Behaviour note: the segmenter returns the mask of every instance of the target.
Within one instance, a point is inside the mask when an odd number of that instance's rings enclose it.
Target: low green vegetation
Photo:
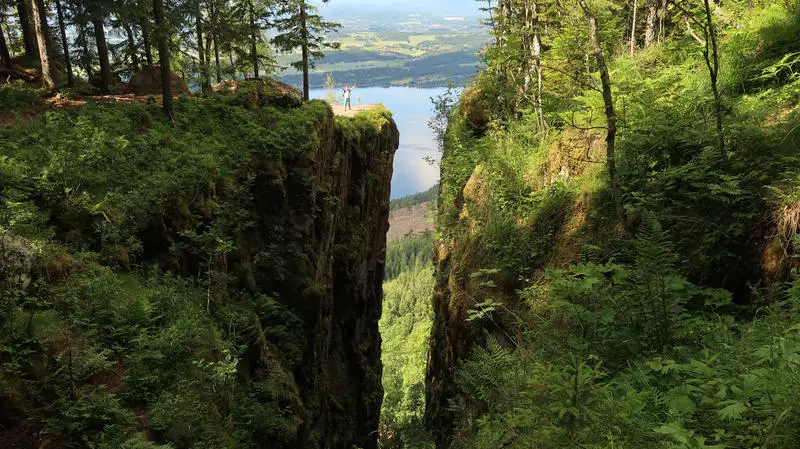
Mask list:
[[[8,83],[0,84],[0,112],[4,111],[13,113],[17,113],[26,110],[43,103],[41,95],[35,90],[26,88],[18,84]]]

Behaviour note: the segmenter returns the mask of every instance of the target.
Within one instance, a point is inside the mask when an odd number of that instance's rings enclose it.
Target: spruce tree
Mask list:
[[[175,117],[172,94],[170,59],[169,36],[169,32],[165,17],[163,0],[153,0],[153,12],[156,29],[156,36],[160,67],[162,90],[162,100],[163,110],[168,119],[171,123],[175,123]]]
[[[10,69],[12,66],[12,62],[8,47],[3,31],[2,26],[0,26],[0,62],[2,62],[2,65]]]
[[[46,11],[37,0],[32,0],[31,4],[33,13],[34,23],[38,45],[41,67],[43,84],[46,89],[55,89],[55,81],[51,64],[50,63],[47,44]]]
[[[69,43],[67,39],[66,28],[63,10],[61,0],[55,0],[60,35],[62,42],[65,64],[68,79],[67,83],[69,87],[74,87],[74,79],[69,48]]]
[[[277,14],[278,18],[274,25],[279,34],[271,40],[278,51],[288,53],[301,49],[301,59],[291,64],[292,66],[303,73],[303,94],[304,100],[309,100],[309,69],[315,67],[315,61],[324,57],[323,49],[340,49],[340,43],[328,41],[324,34],[339,30],[340,24],[326,21],[318,14],[318,10],[306,0],[282,0],[278,7]]]

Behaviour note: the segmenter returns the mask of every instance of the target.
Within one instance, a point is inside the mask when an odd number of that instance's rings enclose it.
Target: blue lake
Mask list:
[[[400,132],[400,146],[394,160],[394,172],[392,182],[391,198],[398,198],[426,190],[438,182],[440,154],[432,131],[427,124],[433,113],[431,98],[444,94],[446,88],[435,88],[423,89],[403,87],[392,87],[386,88],[371,87],[353,89],[352,105],[377,103],[381,103],[391,111]],[[330,94],[326,89],[311,89],[310,94],[311,98],[326,99]],[[433,166],[425,160],[430,157],[437,162]],[[337,101],[341,100],[341,91],[337,90]]]

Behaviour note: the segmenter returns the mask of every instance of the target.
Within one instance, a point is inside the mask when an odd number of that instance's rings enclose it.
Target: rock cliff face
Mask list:
[[[393,156],[399,144],[399,131],[386,112],[377,111],[355,119],[336,119],[328,110],[311,126],[316,135],[309,145],[280,154],[268,153],[259,155],[254,162],[251,209],[257,215],[256,226],[237,236],[237,251],[230,261],[244,288],[254,293],[274,296],[302,321],[305,340],[301,360],[293,370],[302,406],[294,411],[301,420],[296,437],[287,435],[287,447],[338,449],[377,448],[378,428],[382,398],[379,322],[381,311],[382,288]],[[261,371],[270,361],[262,352],[249,361],[253,378],[270,377]],[[285,273],[277,274],[258,260],[270,250],[279,260]],[[279,348],[284,342],[274,341]]]
[[[455,431],[455,415],[450,406],[451,402],[459,403],[460,399],[456,382],[456,370],[459,363],[468,357],[474,344],[483,341],[483,329],[475,322],[468,320],[469,311],[475,302],[470,298],[470,293],[474,292],[474,282],[470,282],[470,244],[461,245],[453,240],[435,242],[434,260],[436,277],[433,298],[434,321],[432,325],[426,376],[426,396],[425,425],[431,433],[437,448],[449,448]],[[462,195],[458,195],[460,203],[463,203]]]
[[[393,155],[399,144],[399,134],[393,122],[385,121],[378,132],[371,135],[347,136],[346,131],[327,124],[321,130],[321,148],[305,168],[313,173],[314,184],[303,192],[305,198],[289,201],[307,206],[295,209],[293,213],[313,218],[304,229],[302,238],[311,257],[312,283],[302,288],[301,296],[307,303],[302,317],[311,336],[308,342],[301,387],[310,418],[302,427],[300,447],[341,448],[377,448],[378,426],[382,399],[379,322],[381,311],[382,289]]]
[[[61,396],[60,391],[93,391],[120,407],[120,414],[89,422],[113,422],[116,441],[143,440],[172,447],[265,448],[376,449],[382,396],[379,322],[393,157],[400,141],[397,128],[387,110],[377,109],[349,118],[335,117],[325,103],[286,104],[274,101],[267,89],[257,84],[217,98],[178,101],[178,127],[161,126],[157,108],[146,105],[97,106],[59,119],[84,123],[82,132],[108,141],[97,160],[121,157],[137,169],[135,180],[126,180],[114,171],[127,167],[110,164],[90,166],[82,202],[40,192],[46,183],[4,193],[24,196],[47,217],[47,234],[20,228],[18,233],[0,233],[0,288],[28,289],[19,294],[39,296],[42,306],[16,301],[7,305],[20,322],[0,329],[0,339],[26,339],[32,355],[18,361],[0,353],[0,363],[16,363],[13,376],[0,376],[0,447],[66,447],[77,441],[92,441],[105,427],[80,427],[74,435],[65,429],[66,413],[82,395]],[[62,377],[65,370],[54,363],[44,369],[24,360],[79,360],[101,346],[103,363],[79,379]],[[14,155],[30,174],[48,170],[38,159],[20,151]],[[69,141],[78,124],[46,135]],[[39,318],[46,316],[55,331],[37,332]],[[108,318],[126,332],[106,332],[101,324]],[[67,149],[52,160],[67,160],[82,149]],[[25,139],[29,132],[10,130],[6,140]],[[54,335],[74,335],[77,347],[55,339]],[[117,148],[109,136],[118,134],[126,146]],[[20,261],[11,257],[21,252],[37,254]],[[70,260],[69,268],[52,270],[62,260]],[[0,205],[0,219],[15,212]],[[86,208],[96,204],[104,208],[101,214]],[[111,126],[124,126],[123,130],[107,133]],[[136,123],[120,125],[120,116]],[[249,121],[237,128],[231,120]],[[42,394],[42,384],[53,390]]]
[[[559,267],[577,261],[584,241],[574,235],[580,224],[586,222],[586,209],[581,200],[571,198],[555,201],[541,215],[547,219],[531,219],[522,215],[515,217],[513,228],[503,229],[517,241],[508,246],[498,246],[484,230],[495,219],[491,207],[495,193],[487,163],[471,163],[468,167],[456,166],[458,157],[470,160],[467,155],[471,148],[455,150],[446,144],[444,151],[442,179],[434,256],[435,272],[435,286],[432,300],[434,317],[431,333],[426,378],[426,398],[425,425],[439,449],[449,449],[459,434],[470,432],[462,426],[465,421],[463,410],[475,407],[474,400],[464,395],[457,382],[458,365],[469,358],[475,347],[484,344],[488,334],[511,347],[514,343],[509,336],[513,331],[517,317],[499,310],[494,312],[491,321],[470,318],[470,311],[476,309],[478,301],[488,298],[513,308],[519,306],[518,290],[524,286],[520,281],[521,273],[513,272],[502,257],[514,257],[518,265],[528,267],[525,277],[546,266]],[[603,153],[602,139],[592,132],[566,131],[553,143],[547,154],[547,159],[536,176],[528,176],[525,181],[537,189],[545,189],[557,182],[581,175],[592,168],[588,162],[577,161],[573,155],[585,150],[594,160],[601,160]],[[459,107],[464,120],[457,123],[463,133],[473,138],[484,135],[486,118],[479,92],[468,92]],[[530,242],[541,242],[536,247]]]

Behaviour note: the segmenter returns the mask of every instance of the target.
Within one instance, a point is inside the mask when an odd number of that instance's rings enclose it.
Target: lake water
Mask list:
[[[352,105],[377,103],[381,103],[391,111],[400,132],[400,147],[394,158],[394,172],[392,182],[391,198],[398,198],[426,190],[439,181],[439,168],[438,163],[440,156],[433,132],[427,124],[433,113],[433,106],[430,99],[444,93],[446,88],[431,88],[423,89],[404,87],[392,87],[386,88],[371,87],[353,89]],[[310,94],[311,98],[324,99],[330,94],[324,89],[311,89]],[[437,162],[433,166],[427,162],[425,158],[431,158]],[[337,90],[337,100],[341,100],[341,91]]]

